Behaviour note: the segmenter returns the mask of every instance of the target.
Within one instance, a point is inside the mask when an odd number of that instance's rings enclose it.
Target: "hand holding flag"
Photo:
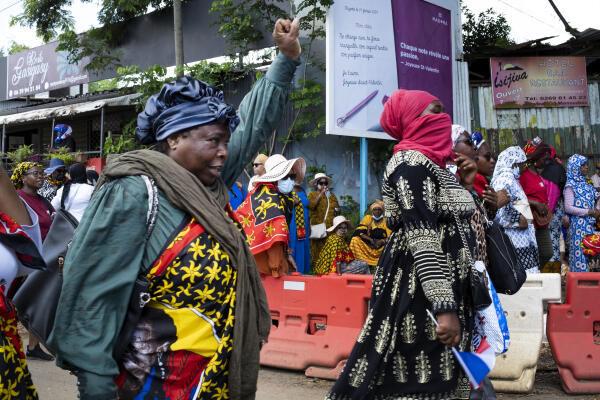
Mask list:
[[[459,363],[468,377],[473,388],[478,389],[484,379],[489,373],[494,366],[496,356],[493,350],[483,337],[480,343],[475,350],[475,352],[460,352],[454,347],[451,348],[452,351]],[[436,326],[438,326],[438,322],[432,313],[428,310],[426,310],[429,316],[433,321]]]

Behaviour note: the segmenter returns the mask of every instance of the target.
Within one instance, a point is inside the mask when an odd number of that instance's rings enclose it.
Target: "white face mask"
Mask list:
[[[290,178],[287,179],[278,181],[278,191],[281,193],[286,194],[290,193],[293,189],[294,185],[294,181]]]
[[[516,178],[519,178],[520,176],[520,168],[518,167],[514,167],[513,169],[513,173]]]
[[[372,218],[376,221],[378,221],[382,219],[383,218],[383,214],[382,214],[378,217],[377,217],[373,215]]]

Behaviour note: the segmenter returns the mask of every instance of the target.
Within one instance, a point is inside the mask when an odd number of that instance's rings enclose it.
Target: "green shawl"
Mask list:
[[[237,277],[233,349],[229,365],[229,394],[232,399],[253,398],[258,378],[260,343],[267,340],[271,324],[270,313],[265,293],[254,258],[243,235],[231,221],[224,211],[229,200],[228,189],[220,178],[212,187],[207,187],[195,176],[166,155],[152,150],[140,150],[123,154],[110,160],[99,179],[96,190],[109,180],[135,175],[146,175],[153,179],[172,205],[193,217],[221,244],[230,256],[232,266],[237,272]]]

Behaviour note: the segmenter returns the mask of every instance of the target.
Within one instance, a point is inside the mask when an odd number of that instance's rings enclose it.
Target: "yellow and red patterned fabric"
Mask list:
[[[323,247],[315,264],[314,273],[318,275],[327,274],[332,272],[336,272],[336,266],[339,261],[347,263],[352,262],[355,258],[351,250],[345,240],[337,234],[334,233],[329,235],[324,246]]]
[[[600,234],[596,233],[597,234],[590,235],[584,238],[581,244],[582,249],[584,254],[592,256],[600,255]]]
[[[173,238],[156,261],[147,276],[151,283],[150,289],[151,299],[144,309],[128,350],[123,357],[122,372],[117,381],[121,398],[152,399],[228,399],[228,367],[233,344],[233,330],[235,311],[237,271],[230,265],[230,257],[204,228],[192,218]],[[227,213],[240,229],[232,210],[228,205]]]
[[[270,183],[259,183],[249,194],[246,199],[236,211],[236,215],[243,228],[247,238],[247,242],[253,255],[266,251],[275,243],[279,242],[283,242],[287,248],[289,241],[289,231],[288,220],[291,216],[291,212],[293,208],[293,202],[291,197],[279,193],[274,185]]]

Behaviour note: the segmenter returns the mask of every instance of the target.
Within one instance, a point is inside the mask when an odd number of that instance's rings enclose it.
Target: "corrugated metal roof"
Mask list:
[[[6,115],[0,117],[0,125],[5,124],[15,124],[48,119],[65,117],[97,110],[105,106],[125,106],[130,105],[132,100],[140,96],[140,94],[136,93],[123,96],[116,97],[93,101],[39,109]]]

